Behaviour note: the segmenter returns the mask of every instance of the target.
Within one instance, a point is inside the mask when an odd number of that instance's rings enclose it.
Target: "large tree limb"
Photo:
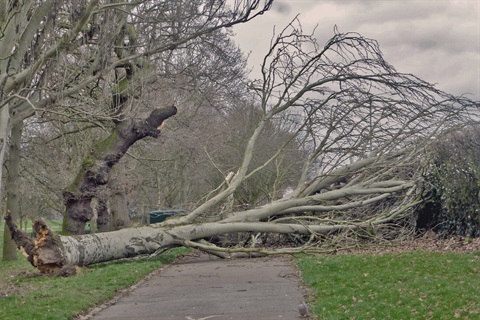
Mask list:
[[[256,221],[268,218],[274,213],[279,214],[288,213],[288,210],[296,210],[297,207],[320,205],[323,201],[330,201],[343,198],[347,196],[362,195],[385,194],[389,194],[408,189],[414,186],[413,182],[395,181],[385,181],[383,187],[377,187],[367,188],[356,185],[348,188],[343,188],[322,193],[306,197],[289,199],[276,201],[257,208],[252,209],[241,212],[235,213],[231,216],[221,221],[225,222]]]

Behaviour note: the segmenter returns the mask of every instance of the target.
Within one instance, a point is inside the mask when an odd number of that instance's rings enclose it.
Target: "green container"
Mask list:
[[[149,224],[159,223],[165,221],[167,218],[176,214],[186,213],[188,211],[184,210],[158,210],[150,212],[149,217]]]

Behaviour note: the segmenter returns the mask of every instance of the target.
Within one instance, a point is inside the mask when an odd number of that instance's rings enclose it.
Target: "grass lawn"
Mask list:
[[[436,253],[424,251],[414,251],[406,253],[375,255],[368,254],[354,255],[335,255],[301,256],[296,260],[306,285],[311,288],[312,296],[311,308],[319,319],[405,319],[480,319],[480,252],[472,254],[460,253]]]
[[[60,220],[45,220],[45,222],[48,226],[48,227],[54,231],[59,232],[61,231],[62,227],[62,221]],[[23,222],[21,226],[17,221],[17,224],[23,230],[28,232],[32,232],[32,220],[25,220],[27,221]],[[2,219],[0,222],[0,235],[4,236],[3,235],[5,221]]]
[[[95,265],[89,268],[84,268],[79,275],[66,278],[43,276],[39,276],[39,272],[28,263],[24,257],[19,254],[19,261],[5,262],[0,260],[0,319],[18,320],[29,319],[35,320],[46,319],[68,319],[93,306],[114,296],[117,291],[133,284],[149,273],[158,268],[162,265],[171,261],[178,255],[187,252],[187,250],[178,248],[151,259],[147,258],[114,262]],[[0,235],[0,249],[3,244],[3,231]]]

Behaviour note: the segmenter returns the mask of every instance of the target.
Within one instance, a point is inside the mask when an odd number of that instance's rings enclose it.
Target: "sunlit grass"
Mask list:
[[[480,252],[476,254],[446,253],[434,253],[422,251],[415,251],[408,253],[374,255],[302,256],[297,260],[305,282],[312,289],[315,301],[311,306],[320,319],[480,319]]]

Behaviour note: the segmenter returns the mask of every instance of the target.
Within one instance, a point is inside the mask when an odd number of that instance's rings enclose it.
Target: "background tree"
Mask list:
[[[19,212],[21,201],[18,190],[19,186],[15,181],[20,179],[19,165],[18,161],[21,147],[23,123],[20,122],[13,126],[11,133],[11,140],[9,144],[10,148],[9,152],[11,156],[9,160],[6,164],[7,169],[9,173],[7,182],[10,186],[6,193],[7,198],[6,207],[13,211]],[[13,240],[8,232],[4,232],[4,242],[6,250],[3,251],[4,259],[9,260],[16,260],[17,256],[16,247]]]

